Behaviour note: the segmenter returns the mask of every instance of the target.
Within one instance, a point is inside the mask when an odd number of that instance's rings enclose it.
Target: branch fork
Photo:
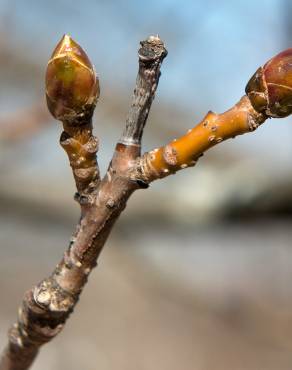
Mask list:
[[[0,370],[27,370],[33,362],[41,346],[52,339],[60,332],[75,306],[91,271],[96,266],[98,257],[117,219],[126,206],[128,199],[134,191],[148,187],[151,182],[175,173],[179,170],[194,166],[205,151],[227,139],[256,130],[268,117],[284,117],[292,112],[292,48],[273,58],[252,77],[246,88],[246,93],[234,107],[220,115],[210,111],[201,122],[182,136],[161,147],[141,155],[141,142],[144,129],[159,81],[161,65],[168,52],[159,36],[151,36],[142,42],[138,53],[139,67],[136,83],[124,131],[117,145],[105,176],[101,180],[96,154],[98,150],[98,139],[92,135],[92,115],[99,96],[99,82],[92,64],[83,49],[66,34],[56,47],[48,64],[46,79],[46,95],[49,109],[53,116],[62,122],[64,130],[60,138],[60,143],[68,156],[77,189],[75,199],[80,203],[81,213],[80,220],[63,257],[50,276],[42,281],[26,293],[18,313],[18,319],[9,332],[9,340],[0,362]]]

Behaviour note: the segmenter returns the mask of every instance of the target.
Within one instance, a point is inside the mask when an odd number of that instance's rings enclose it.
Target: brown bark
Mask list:
[[[101,181],[96,156],[98,141],[92,134],[91,116],[79,112],[78,122],[71,119],[63,122],[64,131],[61,136],[60,142],[68,155],[76,184],[77,192],[75,196],[81,207],[81,218],[64,256],[51,275],[26,293],[19,311],[18,320],[9,333],[9,341],[0,363],[0,370],[27,370],[37,355],[40,346],[54,338],[62,329],[66,321],[72,312],[91,271],[96,265],[97,259],[115,222],[125,207],[128,199],[133,192],[140,188],[146,188],[151,181],[164,177],[186,167],[193,166],[202,154],[217,143],[240,134],[253,131],[267,119],[267,114],[256,111],[248,97],[244,96],[234,107],[222,114],[208,113],[201,123],[196,126],[185,135],[160,148],[140,156],[142,134],[159,80],[161,64],[167,52],[162,41],[157,37],[151,37],[141,43],[139,54],[139,71],[125,129],[119,143],[118,143],[106,174]]]
[[[140,153],[140,138],[152,101],[158,82],[160,65],[166,52],[162,42],[157,46],[157,38],[150,38],[143,42],[140,50],[139,59],[140,64],[139,73],[128,120],[124,143],[118,143],[105,177],[100,181],[96,157],[98,146],[97,140],[92,134],[91,120],[77,125],[72,122],[63,122],[64,130],[61,136],[60,143],[67,153],[76,183],[77,192],[74,198],[81,204],[81,217],[68,249],[50,277],[46,278],[25,294],[18,316],[18,320],[9,333],[9,342],[3,354],[0,364],[0,370],[27,370],[36,356],[41,345],[49,341],[61,331],[67,319],[72,312],[90,272],[96,265],[97,258],[115,222],[126,205],[127,200],[133,191],[140,188],[139,182],[132,180],[130,176],[131,169]]]

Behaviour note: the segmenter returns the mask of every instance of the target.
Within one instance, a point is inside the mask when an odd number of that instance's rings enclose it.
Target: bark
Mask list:
[[[132,144],[140,146],[144,127],[147,120],[150,109],[159,80],[160,74],[160,66],[167,54],[167,50],[165,48],[163,43],[158,36],[154,37],[152,36],[147,40],[141,42],[141,47],[138,52],[139,58],[139,70],[131,106],[129,112],[126,122],[126,126],[122,136],[120,142],[127,145]]]
[[[130,196],[137,189],[146,188],[151,181],[173,174],[177,171],[194,165],[206,150],[223,141],[241,134],[253,131],[269,117],[266,111],[256,111],[248,96],[244,96],[238,103],[227,112],[220,114],[209,112],[205,118],[185,135],[160,148],[155,149],[141,156],[141,141],[144,128],[159,80],[161,64],[167,53],[163,43],[157,36],[142,42],[139,52],[139,70],[131,105],[122,137],[117,145],[106,174],[101,181],[96,156],[98,141],[92,134],[91,116],[84,121],[85,114],[82,121],[75,122],[71,119],[63,123],[64,131],[61,136],[60,143],[68,155],[76,184],[77,192],[75,196],[81,207],[80,221],[63,258],[50,275],[25,294],[18,316],[18,320],[9,333],[9,341],[0,363],[0,370],[27,370],[38,353],[40,346],[54,338],[62,329],[75,306],[91,272],[114,224],[125,207]]]
[[[244,95],[239,102],[229,110],[221,114],[216,114],[210,111],[201,122],[181,137],[176,139],[164,146],[145,153],[142,157],[137,159],[137,163],[131,178],[148,183],[175,173],[179,170],[194,166],[205,151],[227,139],[233,138],[239,135],[253,131],[259,127],[267,118],[266,114],[259,113],[254,109],[248,97]]]
[[[0,370],[24,370],[29,368],[36,356],[40,346],[54,338],[62,329],[66,321],[72,312],[91,271],[96,265],[97,258],[115,222],[126,205],[128,199],[134,190],[144,186],[130,177],[131,169],[140,153],[140,139],[158,82],[160,65],[166,53],[163,43],[156,38],[150,38],[143,42],[139,54],[140,68],[133,100],[129,114],[123,142],[117,144],[114,154],[105,177],[100,181],[96,157],[98,146],[97,140],[92,134],[92,125],[90,120],[77,125],[70,121],[63,123],[64,131],[61,136],[60,143],[67,153],[76,183],[77,192],[74,198],[81,204],[81,218],[63,258],[50,276],[39,283],[25,294],[18,316],[18,320],[9,332],[9,342],[3,353],[0,365]]]

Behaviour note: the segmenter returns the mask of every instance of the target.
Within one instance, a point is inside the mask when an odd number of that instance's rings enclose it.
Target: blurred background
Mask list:
[[[202,158],[197,166],[152,184],[149,190],[135,193],[110,238],[77,308],[62,334],[44,347],[32,370],[75,370],[79,369],[120,370],[292,370],[292,230],[291,226],[292,212],[292,117],[279,120],[270,120],[255,132],[215,147]],[[104,172],[123,127],[136,77],[139,41],[157,32],[165,42],[169,52],[162,68],[162,75],[144,137],[145,151],[163,144],[195,125],[209,110],[221,112],[231,107],[244,93],[245,84],[258,67],[281,50],[292,46],[292,2],[287,0],[243,1],[188,0],[179,2],[172,0],[139,2],[135,1],[74,1],[0,0],[0,240],[0,345],[4,346],[8,328],[14,320],[24,291],[50,273],[62,254],[78,219],[79,209],[73,200],[74,184],[67,159],[58,143],[62,126],[48,115],[44,99],[44,76],[47,62],[54,47],[64,33],[68,33],[80,43],[95,65],[101,82],[101,96],[95,115],[95,133],[100,139],[99,164]]]

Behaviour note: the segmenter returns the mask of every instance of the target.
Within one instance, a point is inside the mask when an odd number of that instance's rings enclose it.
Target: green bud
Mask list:
[[[259,68],[249,81],[245,90],[255,110],[269,117],[286,117],[292,113],[292,49],[287,49],[277,55],[267,62],[264,66]]]
[[[81,123],[85,120],[91,117],[99,95],[99,82],[95,72],[94,68],[84,50],[68,35],[64,35],[56,47],[48,63],[46,74],[46,92],[47,104],[50,112],[56,119],[73,123]]]

